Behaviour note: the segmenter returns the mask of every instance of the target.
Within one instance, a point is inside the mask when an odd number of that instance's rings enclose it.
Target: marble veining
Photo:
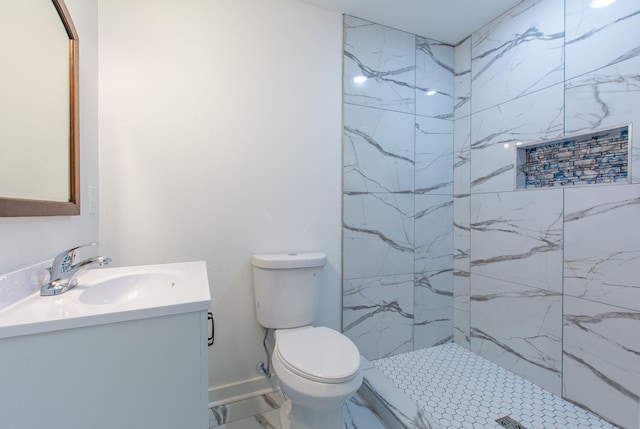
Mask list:
[[[233,429],[231,422],[243,422],[234,424],[233,426],[239,427],[243,423],[247,427],[251,425],[257,428],[280,428],[279,416],[277,411],[285,400],[284,395],[279,391],[260,394],[241,400],[231,402],[209,408],[209,428]]]
[[[412,273],[402,275],[366,278],[362,279],[345,280],[343,286],[343,333],[355,343],[361,354],[369,359],[375,359],[396,353],[413,349],[414,293],[414,281]]]
[[[559,378],[560,374],[560,370],[548,365],[541,363],[529,358],[527,354],[518,352],[513,348],[485,332],[476,328],[472,328],[471,331],[472,343],[474,339],[479,339],[491,342],[499,348],[513,356],[546,371],[550,371],[556,374]],[[540,336],[534,336],[526,340],[540,338]],[[556,391],[559,392],[558,386],[554,386]],[[482,352],[478,353],[482,355]],[[474,297],[471,298],[473,301]]]
[[[565,299],[564,332],[564,343],[563,348],[565,380],[565,395],[571,400],[599,414],[605,418],[623,427],[638,427],[640,423],[640,374],[636,369],[640,364],[640,312],[568,296]]]
[[[591,9],[589,0],[527,0],[478,31],[454,50],[454,128],[453,329],[455,341],[557,393],[564,389],[569,400],[582,405],[621,427],[639,427],[638,372],[638,313],[640,309],[638,273],[639,249],[634,227],[640,217],[640,142],[631,131],[630,184],[621,183],[538,190],[515,191],[514,149],[578,134],[587,134],[640,122],[638,103],[640,59],[640,4],[636,1],[618,1],[603,9]],[[573,422],[524,425],[528,427],[589,427],[586,422]]]
[[[449,45],[349,16],[344,17],[344,58],[343,271],[343,330],[367,357],[377,358],[443,342],[451,338],[453,287],[452,283],[453,155],[453,113],[454,47]]]
[[[640,261],[640,251],[637,245],[637,236],[630,234],[627,226],[635,224],[640,214],[640,185],[621,185],[613,187],[599,187],[591,189],[579,188],[567,190],[565,194],[565,281],[565,294],[640,311],[640,283],[638,279],[638,261]]]
[[[350,105],[346,104],[344,110],[344,192],[414,192],[414,171],[415,165],[414,156],[413,133],[414,117],[410,115],[374,108]]]
[[[471,323],[470,334],[471,350],[557,394],[561,393],[562,343],[562,295],[558,292],[530,287],[472,274],[470,305],[470,317]]]
[[[439,271],[421,273],[416,275],[414,294],[414,349],[423,348],[445,343],[452,340],[453,318],[453,269],[444,269]]]
[[[469,309],[470,263],[470,192],[471,158],[471,93],[471,36],[455,48],[454,89],[456,103],[454,107],[454,142],[453,175],[454,179],[453,196],[453,264],[454,302],[454,340],[458,343],[469,347]]]
[[[616,64],[590,72],[566,81],[565,87],[566,101],[566,133],[574,133],[590,131],[633,123],[640,124],[640,112],[637,108],[637,100],[640,95],[640,55]],[[631,176],[633,184],[640,182],[640,139],[631,138]]]
[[[567,132],[573,134],[587,130],[595,130],[606,127],[616,126],[633,121],[639,115],[632,109],[640,91],[640,73],[638,69],[640,62],[640,56],[632,59],[567,80],[565,84],[567,98],[566,102],[567,113],[571,113],[567,116]]]
[[[456,121],[470,114],[471,112],[471,48],[471,37],[468,37],[455,48],[454,53],[454,118]]]
[[[414,258],[414,227],[413,214],[414,206],[413,195],[397,194],[358,194],[346,194],[344,196],[344,221],[343,230],[344,250],[343,254],[344,264],[343,275],[345,279],[350,279],[384,275],[392,275],[413,272]]]
[[[453,217],[453,198],[449,195],[416,195],[415,200],[416,207],[415,222],[415,263],[414,268],[415,272],[451,270],[453,262],[453,227],[452,223]]]
[[[243,400],[217,406],[210,408],[209,415],[209,427],[219,429],[279,429],[283,427],[280,420],[279,409],[285,399],[280,391],[259,395]],[[345,429],[388,429],[378,416],[370,403],[364,400],[358,391],[347,402],[343,407]],[[270,402],[266,407],[262,401]],[[221,419],[222,412],[225,417]]]
[[[345,29],[344,46],[344,103],[383,108],[408,113],[415,113],[415,36],[361,19],[345,15],[344,22]],[[368,79],[364,82],[354,82],[353,77],[363,76]]]
[[[453,337],[455,342],[465,347],[470,347],[470,314],[469,310],[470,280],[470,194],[455,194],[454,199],[453,256]]]
[[[416,114],[439,119],[453,119],[453,104],[454,100],[453,87],[454,72],[453,67],[453,46],[434,40],[416,36]]]
[[[560,189],[549,189],[524,192],[510,192],[490,194],[471,194],[471,234],[470,239],[473,246],[471,250],[471,272],[516,283],[559,292],[562,287],[563,225],[563,195]]]
[[[564,37],[563,3],[555,0],[524,1],[472,35],[472,87],[471,94],[474,113],[562,82],[564,78],[563,47]]]
[[[513,191],[515,186],[514,163],[515,156],[514,152],[518,142],[530,143],[547,140],[562,136],[564,124],[564,85],[556,85],[473,114],[471,125],[471,192]]]
[[[619,1],[605,8],[599,9],[594,9],[589,6],[589,1],[583,0],[566,0],[566,77],[569,79],[640,55],[640,43],[638,38],[640,25],[640,5],[633,1]]]
[[[416,117],[415,130],[415,172],[414,177],[416,194],[426,194],[430,193],[445,194],[451,194],[453,189],[453,172],[451,166],[453,162],[453,122],[449,120]]]
[[[386,429],[386,426],[377,415],[372,405],[362,398],[362,396],[359,392],[347,402],[343,408],[345,423],[345,429]]]
[[[366,359],[363,359],[362,366],[364,378],[363,384],[359,392],[381,417],[389,427],[394,428],[417,429],[442,429],[440,425],[411,399],[394,383],[395,379],[386,377],[379,369]]]

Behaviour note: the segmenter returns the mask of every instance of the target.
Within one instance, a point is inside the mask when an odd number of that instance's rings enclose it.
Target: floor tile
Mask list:
[[[495,429],[500,426],[494,420],[508,415],[528,428],[550,428],[611,429],[615,427],[594,415],[564,400],[560,397],[485,359],[454,343],[442,345],[372,361],[373,366],[387,377],[419,406],[432,419],[444,429],[451,428]]]

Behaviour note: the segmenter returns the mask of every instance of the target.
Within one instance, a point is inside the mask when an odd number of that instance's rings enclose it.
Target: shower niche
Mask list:
[[[577,186],[597,184],[630,183],[631,135],[631,124],[600,130],[591,133],[569,136],[537,143],[516,146],[516,189],[524,189],[566,186]]]

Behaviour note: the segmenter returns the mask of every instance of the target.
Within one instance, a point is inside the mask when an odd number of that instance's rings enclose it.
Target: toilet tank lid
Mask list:
[[[319,252],[309,252],[305,253],[291,253],[269,254],[260,254],[252,256],[252,265],[256,267],[268,269],[302,268],[317,267],[325,266],[326,261],[326,254]]]

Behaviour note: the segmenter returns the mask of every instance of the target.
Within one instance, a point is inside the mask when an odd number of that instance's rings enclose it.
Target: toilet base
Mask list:
[[[291,400],[287,400],[282,405],[280,409],[280,417],[282,429],[345,429],[344,419],[342,407],[337,410],[320,410],[303,407],[292,403]]]
[[[291,404],[291,400],[286,400],[281,406],[279,412],[280,419],[281,425],[281,429],[290,429]]]

